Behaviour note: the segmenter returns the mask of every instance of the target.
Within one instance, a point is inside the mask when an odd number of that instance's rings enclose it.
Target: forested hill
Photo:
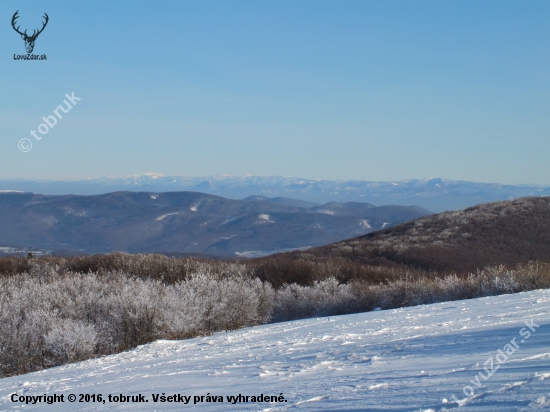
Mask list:
[[[364,264],[386,266],[405,265],[410,268],[440,272],[445,271],[467,272],[498,264],[512,265],[533,260],[550,260],[550,197],[529,197],[515,200],[481,204],[461,211],[447,212],[425,217],[355,238],[293,254],[293,258],[306,258],[312,260],[322,260],[330,257],[339,260]]]
[[[92,253],[107,253],[112,251],[205,254],[229,257],[244,257],[264,255],[287,249],[324,245],[337,241],[365,234],[376,230],[432,213],[413,206],[375,206],[369,203],[351,202],[341,203],[333,202],[323,205],[286,198],[271,198],[257,196],[241,200],[236,200],[195,192],[119,192],[90,196],[49,196],[30,193],[0,192],[0,246],[14,246],[45,249],[51,251],[70,251],[81,254]]]

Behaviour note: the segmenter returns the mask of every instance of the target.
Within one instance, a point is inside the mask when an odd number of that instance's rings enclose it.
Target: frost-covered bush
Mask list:
[[[359,281],[353,281],[348,284],[341,284],[333,277],[307,287],[294,284],[286,285],[277,291],[273,316],[274,321],[283,321],[318,316],[334,315],[372,310],[376,308],[388,309],[503,294],[542,288],[550,288],[550,264],[534,262],[526,265],[521,265],[514,269],[509,269],[503,266],[489,268],[461,278],[454,274],[441,277],[416,277],[405,274],[399,279],[377,284]]]
[[[265,323],[270,320],[273,306],[274,292],[270,285],[243,275],[230,277],[225,274],[192,274],[185,280],[172,285],[167,285],[158,280],[149,280],[132,277],[120,272],[100,275],[67,273],[59,274],[55,272],[24,274],[0,280],[0,376],[22,373],[128,349],[158,339],[178,339]]]
[[[304,318],[316,316],[324,316],[341,314],[354,312],[353,305],[354,298],[351,292],[351,285],[347,284],[339,284],[335,278],[329,278],[322,281],[317,281],[311,286],[301,286],[296,284],[286,285],[277,292],[275,301],[274,316],[274,321],[280,321]]]
[[[41,308],[34,310],[30,308],[23,313],[17,311],[21,308],[16,305],[0,305],[1,310],[0,313],[0,376],[3,374],[16,374],[44,368],[46,366],[43,352],[44,348],[44,336],[48,332],[50,312]]]
[[[45,349],[48,354],[46,360],[47,364],[54,366],[85,359],[93,356],[97,345],[97,334],[94,325],[85,323],[79,320],[63,319],[58,318],[52,321],[49,332],[45,335],[44,339]]]
[[[270,318],[273,298],[273,289],[267,284],[263,284],[260,280],[239,276],[219,279],[201,274],[195,274],[178,286],[193,292],[194,299],[193,306],[198,312],[202,321],[203,332],[210,332],[218,330],[232,330],[245,326],[254,325],[267,322]]]
[[[521,290],[521,281],[518,277],[518,274],[513,270],[509,270],[501,265],[493,268],[487,268],[483,271],[479,273],[481,293],[484,296],[490,296],[517,292]]]

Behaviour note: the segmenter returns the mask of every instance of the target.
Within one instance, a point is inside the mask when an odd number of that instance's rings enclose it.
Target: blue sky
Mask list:
[[[0,2],[0,178],[71,179],[152,172],[175,175],[258,174],[333,179],[394,180],[431,176],[488,182],[550,184],[550,1],[295,1],[78,1],[5,1]],[[13,54],[25,54],[24,42],[9,24],[16,9],[22,30],[39,28],[45,11],[51,19],[37,40],[33,54],[47,54],[48,61],[13,61]],[[81,101],[38,142],[30,134],[72,91]],[[26,154],[18,150],[18,140],[29,137],[34,145]]]

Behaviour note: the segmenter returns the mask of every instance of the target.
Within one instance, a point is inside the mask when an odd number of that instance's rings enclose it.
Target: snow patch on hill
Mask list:
[[[169,213],[161,215],[156,218],[157,221],[161,221],[167,217],[170,216],[179,214],[182,212],[171,212],[173,213]]]

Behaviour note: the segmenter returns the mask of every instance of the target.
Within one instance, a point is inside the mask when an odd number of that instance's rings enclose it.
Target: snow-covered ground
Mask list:
[[[203,410],[267,410],[428,411],[437,411],[458,408],[453,396],[462,404],[461,410],[484,411],[527,411],[550,408],[550,289],[516,294],[336,317],[311,319],[263,326],[184,341],[158,341],[125,353],[21,376],[0,380],[0,410],[20,410],[22,403],[9,400],[13,395],[64,395],[64,403],[27,405],[24,410],[60,411],[71,410],[183,410],[193,408]],[[227,402],[227,396],[284,395],[283,402]],[[107,402],[69,403],[68,394],[100,394]],[[108,394],[131,396],[143,395],[142,403],[114,403],[108,401]],[[191,396],[190,404],[154,401],[152,397],[164,395]],[[207,402],[207,395],[224,398],[222,403]],[[203,401],[194,405],[194,396],[204,396]]]

